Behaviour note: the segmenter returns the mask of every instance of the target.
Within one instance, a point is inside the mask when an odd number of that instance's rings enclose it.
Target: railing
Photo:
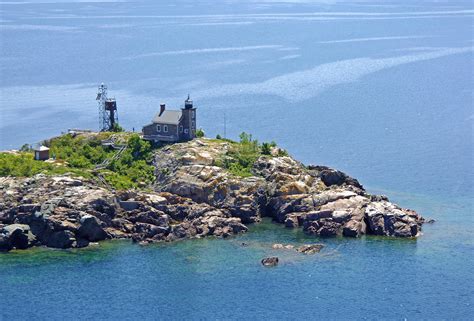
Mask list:
[[[101,183],[108,189],[112,189],[111,187],[106,181],[103,175],[99,171],[99,170],[107,168],[113,161],[118,159],[123,153],[127,148],[127,145],[117,144],[116,145],[117,140],[117,136],[113,134],[110,138],[101,142],[103,146],[110,146],[114,149],[118,150],[113,156],[105,159],[102,163],[95,166],[94,170],[99,181]]]
[[[106,159],[100,164],[96,165],[95,170],[103,169],[107,167],[112,161],[117,160],[126,149],[128,147],[124,146],[121,146],[117,153],[116,153],[111,157]]]

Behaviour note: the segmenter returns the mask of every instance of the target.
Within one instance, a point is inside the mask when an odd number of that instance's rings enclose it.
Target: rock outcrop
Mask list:
[[[339,171],[322,166],[306,166],[287,156],[261,156],[253,165],[253,176],[244,178],[233,175],[219,165],[233,143],[203,139],[198,139],[190,142],[166,146],[155,151],[156,181],[153,191],[125,191],[117,192],[98,186],[95,181],[66,175],[51,176],[39,175],[29,178],[0,178],[0,252],[40,245],[58,248],[83,247],[92,242],[115,238],[128,238],[141,243],[169,241],[209,236],[226,237],[247,231],[246,224],[258,222],[263,216],[268,216],[290,228],[302,228],[307,234],[323,237],[338,236],[357,237],[366,234],[400,237],[416,237],[420,232],[423,218],[414,211],[401,208],[389,201],[387,197],[370,195],[357,180]],[[306,249],[315,252],[316,248]]]
[[[116,193],[97,186],[92,181],[64,176],[49,177],[41,175],[26,179],[6,178],[1,179],[0,197],[2,201],[0,215],[0,251],[8,251],[14,248],[23,249],[35,245],[42,245],[54,248],[84,247],[93,242],[115,238],[129,238],[137,242],[147,243],[208,236],[225,237],[247,231],[247,227],[243,225],[240,218],[232,216],[229,210],[216,208],[203,203],[199,204],[190,199],[169,193],[120,192]]]

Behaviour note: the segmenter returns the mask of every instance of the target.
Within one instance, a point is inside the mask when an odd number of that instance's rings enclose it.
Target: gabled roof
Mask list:
[[[48,151],[49,149],[49,148],[43,145],[40,146],[35,148],[34,147],[34,151]]]
[[[153,123],[166,124],[173,124],[178,125],[180,120],[182,116],[182,111],[180,110],[165,110],[160,117],[159,112],[155,117],[154,116]]]

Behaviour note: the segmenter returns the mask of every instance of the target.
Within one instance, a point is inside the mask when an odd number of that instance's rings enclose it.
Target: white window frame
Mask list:
[[[156,127],[157,132],[161,132],[161,125],[159,124],[157,124]]]
[[[168,125],[163,125],[163,132],[166,133],[168,132]]]
[[[183,125],[180,125],[179,130],[180,133],[183,133]]]
[[[195,127],[195,122],[193,119],[191,129],[194,129]]]
[[[191,112],[193,120],[195,117],[195,111],[193,110]]]

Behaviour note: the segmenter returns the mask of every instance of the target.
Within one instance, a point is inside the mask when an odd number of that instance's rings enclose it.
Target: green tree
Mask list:
[[[21,146],[20,151],[23,152],[31,152],[32,150],[31,146],[29,144],[25,144]]]

